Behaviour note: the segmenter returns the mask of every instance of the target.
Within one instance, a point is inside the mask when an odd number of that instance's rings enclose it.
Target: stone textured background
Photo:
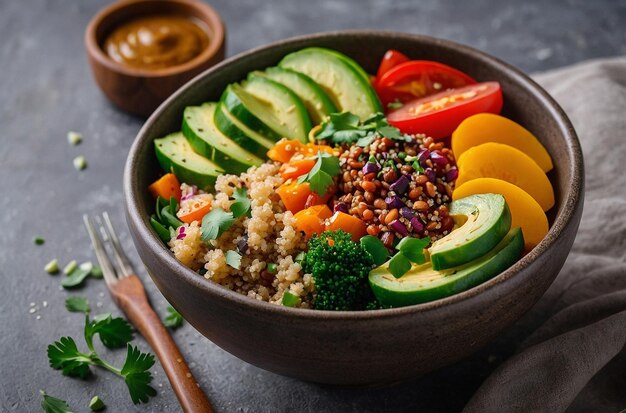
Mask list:
[[[63,265],[70,260],[95,260],[80,218],[82,214],[109,210],[118,226],[127,251],[134,251],[122,217],[122,172],[127,151],[142,122],[111,107],[92,80],[83,50],[83,31],[91,16],[108,2],[92,0],[3,0],[0,5],[0,229],[0,411],[23,412],[40,411],[40,389],[67,400],[76,412],[87,411],[88,399],[97,394],[109,405],[108,411],[178,411],[179,407],[160,366],[154,367],[154,385],[160,393],[146,405],[133,407],[124,384],[100,369],[88,382],[68,378],[47,366],[46,346],[63,335],[82,336],[82,317],[63,309],[68,292],[60,290],[60,276],[48,276],[42,268],[53,257]],[[438,36],[480,48],[531,73],[592,58],[626,54],[626,3],[619,1],[473,1],[307,1],[216,0],[211,3],[222,15],[228,30],[228,56],[288,36],[338,29],[365,28],[403,31]],[[340,411],[345,412],[390,411],[458,412],[488,374],[514,351],[516,343],[528,333],[529,325],[522,320],[492,344],[464,362],[405,383],[374,389],[328,387],[296,381],[257,369],[220,350],[187,324],[173,334],[217,411]],[[118,315],[102,281],[91,280],[77,293],[89,298],[96,313],[108,311]],[[163,315],[167,304],[147,276],[135,254],[130,255],[144,280],[155,308]],[[68,130],[83,132],[85,141],[77,148],[66,144]],[[86,156],[90,167],[80,173],[73,168],[72,159],[81,153]],[[38,234],[46,238],[45,246],[35,246],[31,239]],[[124,351],[104,353],[121,363]],[[135,341],[144,351],[148,348],[140,337]]]

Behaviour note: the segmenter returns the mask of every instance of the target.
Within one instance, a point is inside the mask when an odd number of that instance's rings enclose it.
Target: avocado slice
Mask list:
[[[311,119],[314,124],[319,124],[331,113],[335,113],[338,111],[336,107],[328,96],[316,82],[306,75],[289,69],[278,67],[271,67],[262,72],[254,72],[255,75],[265,76],[270,79],[282,84],[290,89],[302,100]]]
[[[510,230],[496,246],[486,254],[481,257],[463,265],[439,271],[433,269],[431,263],[413,266],[411,270],[399,278],[395,278],[388,270],[388,262],[370,272],[369,277],[369,282],[375,296],[385,306],[397,307],[417,304],[431,301],[456,294],[469,289],[484,282],[510,267],[518,260],[522,253],[524,245],[524,241],[521,229],[517,227]]]
[[[223,174],[224,170],[218,165],[195,152],[189,143],[181,132],[176,132],[154,141],[156,157],[163,170],[169,172],[173,172],[180,181],[190,184],[194,184],[203,189],[208,189],[212,187],[216,180],[217,176]]]
[[[214,117],[215,126],[225,135],[229,137],[245,149],[255,153],[258,157],[266,158],[267,151],[275,145],[274,141],[251,129],[230,113],[226,107],[221,102],[216,106]]]
[[[278,66],[305,74],[315,81],[327,94],[340,111],[348,111],[358,116],[363,121],[374,113],[384,112],[379,99],[370,82],[366,72],[353,60],[338,52],[323,48],[310,47],[289,54],[282,59]]]
[[[451,203],[449,209],[449,214],[460,227],[432,244],[428,250],[431,260],[433,269],[440,270],[461,265],[480,257],[496,246],[507,233],[511,226],[511,215],[504,197],[499,194],[477,194],[457,200]]]
[[[282,137],[293,139],[297,139],[303,142],[308,142],[308,133],[312,127],[311,122],[303,102],[292,90],[285,86],[268,78],[249,73],[247,80],[242,85],[244,90],[257,98],[266,106],[267,110],[261,113],[261,118],[265,124]]]
[[[182,131],[185,137],[189,142],[194,151],[204,156],[217,164],[222,166],[227,173],[240,173],[247,170],[250,166],[263,164],[263,159],[244,149],[231,139],[220,132],[215,125],[214,120],[214,116],[217,105],[214,101],[209,103],[205,103],[200,106],[190,106],[185,108],[183,116]],[[255,150],[259,147],[254,141],[246,141],[247,145]]]

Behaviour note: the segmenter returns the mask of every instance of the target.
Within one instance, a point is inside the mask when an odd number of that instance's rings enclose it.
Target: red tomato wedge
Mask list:
[[[408,102],[402,107],[387,114],[387,119],[390,124],[400,129],[401,133],[423,133],[435,139],[440,139],[451,135],[460,123],[468,117],[478,113],[492,113],[499,114],[502,108],[503,102],[502,91],[498,82],[484,82],[456,89],[450,90]]]
[[[382,59],[377,72],[375,80],[377,83],[384,74],[394,67],[402,63],[406,62],[410,60],[407,56],[400,52],[392,49],[389,49],[385,54]]]
[[[474,79],[461,71],[441,63],[427,60],[413,60],[395,66],[378,78],[376,89],[384,106],[391,102],[398,101],[404,103],[415,99],[424,97],[451,89],[457,88],[476,83]]]

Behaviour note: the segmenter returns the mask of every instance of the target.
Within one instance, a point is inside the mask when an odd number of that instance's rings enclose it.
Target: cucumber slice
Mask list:
[[[185,109],[183,117],[182,132],[189,142],[193,150],[222,166],[227,173],[233,173],[237,174],[247,170],[250,166],[263,164],[263,160],[252,153],[244,149],[232,140],[220,132],[215,125],[214,118],[217,103],[212,102],[197,106],[190,106]]]
[[[259,99],[269,109],[262,113],[261,120],[282,137],[293,139],[297,139],[303,142],[308,142],[308,133],[311,128],[311,122],[309,118],[304,104],[297,95],[284,85],[264,77],[255,75],[251,73],[246,81],[242,84],[244,90]]]
[[[423,303],[450,296],[469,289],[484,282],[505,270],[515,263],[522,254],[524,243],[522,232],[520,228],[513,228],[505,236],[493,249],[483,256],[464,265],[440,271],[434,270],[430,263],[414,266],[411,270],[401,277],[396,279],[388,270],[388,262],[370,272],[369,277],[370,285],[375,296],[383,305],[397,307]]]
[[[256,132],[249,128],[230,113],[226,107],[220,102],[215,110],[214,119],[215,125],[222,134],[229,137],[245,149],[265,159],[268,150],[274,146],[275,142]]]
[[[504,197],[499,194],[477,194],[457,200],[451,203],[449,209],[450,215],[460,227],[432,244],[428,251],[430,255],[433,269],[440,270],[464,264],[482,256],[497,245],[511,228],[511,215]]]
[[[320,124],[328,114],[338,112],[336,107],[328,96],[317,83],[307,76],[303,74],[289,69],[278,67],[271,67],[262,72],[254,72],[255,75],[265,76],[270,79],[282,84],[290,89],[302,100],[311,119],[314,124]]]
[[[364,70],[355,61],[340,53],[328,49],[312,47],[300,50],[284,57],[279,64],[280,67],[287,68],[305,74],[314,80],[327,94],[340,111],[348,111],[358,116],[362,121],[377,112],[383,112],[382,106]]]
[[[154,140],[156,156],[161,167],[165,171],[174,173],[180,182],[196,185],[203,189],[210,189],[216,181],[217,176],[223,174],[224,170],[218,165],[195,152],[189,143],[181,132],[176,132],[159,139]]]

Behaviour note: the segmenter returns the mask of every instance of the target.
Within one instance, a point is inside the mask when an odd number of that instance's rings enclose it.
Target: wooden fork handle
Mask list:
[[[128,284],[128,288],[123,288],[124,292],[116,297],[119,305],[132,323],[146,340],[155,352],[170,382],[184,412],[193,412],[212,413],[213,411],[210,403],[191,372],[183,356],[168,331],[150,305],[140,280],[137,276],[133,275],[119,281]]]

